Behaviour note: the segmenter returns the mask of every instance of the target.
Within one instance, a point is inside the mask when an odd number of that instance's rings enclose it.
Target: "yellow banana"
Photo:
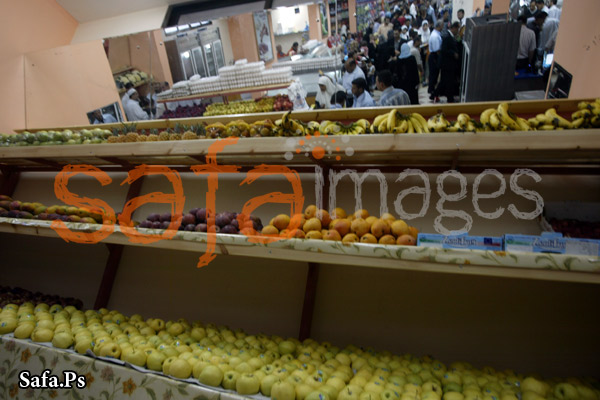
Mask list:
[[[457,132],[462,131],[462,128],[457,124],[453,124],[455,125],[448,126],[446,129],[447,132]]]
[[[427,122],[423,116],[421,114],[417,113],[412,113],[411,116],[417,120],[420,124],[422,128],[425,133],[430,133]]]
[[[355,123],[359,126],[362,127],[363,131],[367,131],[370,125],[369,121],[365,119],[360,119]]]
[[[581,118],[591,118],[592,114],[592,113],[590,110],[586,109],[582,109],[575,112],[571,115],[573,120]]]
[[[584,109],[588,109],[591,103],[583,101],[578,103],[578,109],[582,110]]]
[[[323,134],[325,134],[326,128],[331,122],[332,121],[326,120],[325,120],[321,122],[319,126],[319,131]]]
[[[498,117],[502,123],[509,127],[512,130],[519,130],[520,128],[516,121],[509,115],[508,108],[508,103],[504,102],[498,105]]]
[[[394,127],[396,127],[396,116],[397,110],[395,109],[389,113],[387,121],[387,126],[388,132],[391,132]]]
[[[550,109],[546,110],[545,114],[552,122],[555,126],[566,128],[570,129],[572,126],[571,122],[556,113],[556,110],[553,108],[548,108]]]
[[[470,117],[469,115],[464,113],[460,113],[457,117],[457,122],[460,126],[460,127],[464,129],[467,125],[470,119]]]
[[[545,124],[540,126],[536,129],[541,130],[554,130],[557,128],[553,125],[547,124]]]
[[[480,116],[480,122],[485,125],[489,125],[490,121],[490,117],[492,113],[496,112],[496,109],[494,108],[490,108],[483,111]]]
[[[547,125],[552,124],[552,120],[549,118],[544,114],[537,114],[535,118],[540,122],[540,125]]]
[[[436,116],[431,116],[427,121],[427,126],[430,131],[435,131],[436,125]]]
[[[408,124],[407,120],[403,120],[393,129],[395,129],[395,133],[406,133],[408,129]]]
[[[499,130],[500,128],[501,123],[497,112],[492,112],[489,119],[490,126],[495,130]]]
[[[414,128],[415,133],[422,133],[424,132],[424,128],[423,127],[418,119],[414,117],[414,114],[410,114],[412,115],[409,118],[409,119],[412,124]]]
[[[577,129],[581,127],[585,121],[585,119],[583,118],[579,118],[572,121],[572,127],[573,129]]]
[[[376,117],[375,118],[373,121],[372,127],[378,127],[380,124],[382,120],[387,120],[389,112],[385,114],[383,114]]]
[[[406,121],[405,119],[405,122],[407,122],[407,127],[408,125],[407,132],[408,134],[412,134],[415,133],[414,127],[413,126],[410,120]]]
[[[382,120],[378,126],[378,132],[381,133],[391,133],[387,128],[387,118],[383,120]]]
[[[537,128],[539,125],[543,124],[536,118],[529,118],[527,121],[529,125],[533,128]]]
[[[476,131],[476,127],[474,122],[472,121],[474,120],[469,119],[466,126],[466,131],[470,132],[474,132]]]
[[[517,129],[523,131],[527,131],[531,130],[531,128],[527,121],[524,119],[520,117],[518,117],[517,116],[516,121],[519,126],[519,129]]]
[[[590,121],[593,127],[597,128],[600,127],[600,116],[596,115],[597,116],[592,117],[591,121]]]

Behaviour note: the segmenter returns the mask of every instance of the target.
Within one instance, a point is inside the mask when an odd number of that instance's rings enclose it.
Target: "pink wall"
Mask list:
[[[600,97],[600,80],[596,77],[600,60],[600,44],[596,38],[600,37],[600,26],[597,22],[597,16],[600,11],[600,1],[595,0],[564,1],[559,31],[555,48],[555,55],[554,60],[562,66],[573,75],[573,79],[569,97],[576,98]]]
[[[25,55],[26,109],[26,128],[33,129],[90,124],[86,114],[95,109],[118,101],[119,97],[101,40],[88,42],[32,52]]]
[[[320,23],[316,21],[320,19],[320,13],[319,4],[309,4],[308,7],[308,13],[309,35],[309,39],[313,40],[317,40],[322,41],[322,31]]]
[[[254,62],[259,61],[258,54],[258,49],[256,41],[256,34],[255,34],[253,17],[251,13],[247,13],[231,17],[228,20],[228,24],[231,41],[233,45],[233,55],[235,60],[246,59],[250,62]]]
[[[0,85],[2,92],[0,99],[0,132],[9,133],[15,129],[24,128],[26,124],[25,93],[24,54],[43,49],[69,44],[74,34],[78,24],[68,13],[53,0],[30,0],[24,1],[0,0],[0,35],[3,39],[0,45]]]

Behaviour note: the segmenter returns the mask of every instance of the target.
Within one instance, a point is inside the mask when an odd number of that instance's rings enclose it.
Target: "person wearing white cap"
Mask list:
[[[422,43],[427,44],[429,43],[429,39],[431,34],[431,32],[429,28],[429,24],[428,20],[424,19],[421,24],[421,28],[419,28],[418,33],[421,37]]]
[[[148,115],[141,107],[139,103],[139,95],[136,89],[132,88],[127,91],[128,99],[124,106],[125,111],[128,121],[146,120],[150,119]]]
[[[400,38],[401,42],[404,43],[409,41],[410,39],[408,32],[408,26],[404,25],[401,27]]]

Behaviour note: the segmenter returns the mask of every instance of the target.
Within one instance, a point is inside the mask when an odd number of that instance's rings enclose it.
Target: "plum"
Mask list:
[[[262,223],[254,221],[253,222],[253,228],[257,231],[262,231],[263,226]]]
[[[221,229],[220,228],[218,225],[213,225],[209,228],[207,228],[207,231],[213,233],[219,233]]]
[[[162,227],[162,222],[158,221],[156,221],[152,223],[152,228],[155,229],[161,229]]]
[[[226,225],[220,230],[220,233],[232,234],[236,234],[238,233],[238,229],[232,225],[230,224]]]
[[[252,215],[251,214],[250,219],[254,222],[262,225],[261,219],[259,217]]]
[[[19,201],[15,201],[11,202],[9,207],[10,207],[11,210],[20,210],[21,202]]]
[[[19,216],[20,212],[15,210],[11,210],[10,212],[9,210],[7,217],[10,218],[19,218]]]
[[[151,221],[147,220],[146,221],[142,221],[139,226],[139,227],[144,228],[152,228],[153,223]]]
[[[207,232],[207,224],[203,223],[200,223],[196,225],[195,230],[197,232]]]
[[[207,217],[207,212],[205,208],[200,208],[202,209],[198,209],[196,213],[197,222],[205,222]]]
[[[230,224],[231,223],[231,219],[228,215],[224,213],[221,213],[216,215],[215,224],[219,226],[219,227],[223,227]]]
[[[19,218],[30,219],[34,218],[33,217],[33,215],[29,212],[25,211],[21,211],[19,214]]]
[[[194,208],[190,210],[189,213],[189,214],[193,214],[195,216],[197,212],[200,209],[198,208]]]
[[[161,229],[168,229],[171,221],[169,220],[167,221],[162,221],[161,224]]]
[[[160,221],[162,222],[169,221],[170,223],[171,219],[171,214],[169,213],[165,213],[160,215]]]
[[[239,223],[237,219],[232,219],[230,225],[234,227],[239,230]]]
[[[68,215],[61,215],[59,219],[63,221],[64,222],[71,222],[71,221]]]
[[[151,213],[153,214],[148,215],[147,220],[151,222],[155,222],[160,220],[160,215],[156,213]]]
[[[191,214],[185,214],[183,215],[181,223],[186,226],[191,224],[194,225],[196,224],[196,217],[194,214],[190,213]]]
[[[187,224],[184,229],[186,231],[194,231],[196,227],[196,225],[194,224]]]
[[[53,213],[48,216],[49,221],[50,220],[55,220],[60,219],[60,215],[55,213]]]
[[[5,212],[0,212],[0,217],[5,218],[7,218],[9,213],[8,211],[3,211]]]

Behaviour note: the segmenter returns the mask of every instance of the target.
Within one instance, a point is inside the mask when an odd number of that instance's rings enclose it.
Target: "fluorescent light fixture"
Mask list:
[[[177,27],[166,27],[165,29],[164,27],[165,34],[169,35],[177,32]]]
[[[195,23],[191,23],[190,26],[191,28],[195,28],[201,26],[201,23],[197,22]]]
[[[187,51],[183,53],[182,52],[182,56],[187,59],[191,58],[190,57],[190,53],[191,52]]]
[[[178,31],[183,31],[189,29],[189,25],[185,24],[187,25],[179,25],[177,28]]]

